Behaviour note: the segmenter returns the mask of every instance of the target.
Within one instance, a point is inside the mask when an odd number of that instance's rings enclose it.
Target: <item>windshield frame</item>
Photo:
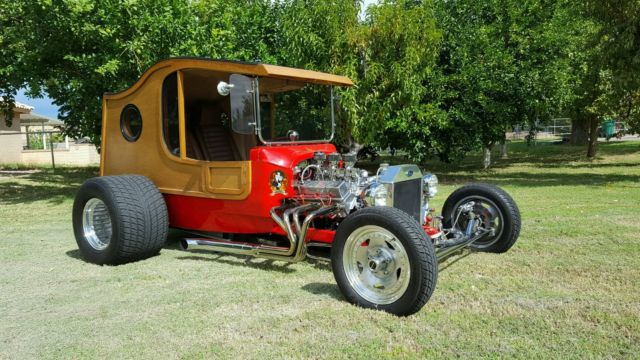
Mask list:
[[[256,123],[255,129],[259,139],[263,144],[268,146],[277,145],[306,144],[329,143],[334,140],[336,127],[335,118],[335,102],[336,98],[334,95],[334,85],[328,85],[330,88],[331,130],[331,134],[328,139],[312,140],[286,141],[270,141],[263,138],[262,131],[260,105],[259,77],[253,77],[254,85],[254,89],[255,125]],[[312,84],[314,83],[308,82],[306,84]]]

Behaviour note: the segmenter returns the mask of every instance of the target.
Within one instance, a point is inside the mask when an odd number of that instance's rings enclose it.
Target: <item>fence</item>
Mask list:
[[[556,139],[566,141],[571,134],[572,129],[571,118],[556,118],[551,120],[548,124],[540,125],[534,125],[533,138],[533,142],[537,139]],[[520,140],[525,139],[530,133],[531,127],[528,125],[520,126],[522,125],[515,125],[512,133],[507,133],[507,139]],[[626,126],[624,122],[616,121],[614,128],[616,133],[622,131],[626,131]],[[599,134],[599,137],[604,137],[604,134]]]

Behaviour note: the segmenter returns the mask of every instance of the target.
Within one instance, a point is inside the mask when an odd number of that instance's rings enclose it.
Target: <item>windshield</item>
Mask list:
[[[296,141],[300,142],[319,141],[330,141],[333,136],[333,120],[332,91],[331,86],[314,84],[273,78],[259,78],[260,104],[260,134],[262,139],[267,142],[279,142]]]

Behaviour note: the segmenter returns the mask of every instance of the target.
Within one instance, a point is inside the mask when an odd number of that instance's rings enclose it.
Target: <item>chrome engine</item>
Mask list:
[[[297,195],[302,202],[318,202],[324,205],[335,205],[344,216],[358,209],[371,206],[390,206],[402,209],[422,224],[428,211],[428,200],[437,193],[437,176],[430,174],[423,175],[417,165],[404,165],[390,166],[384,163],[379,167],[375,175],[371,175],[365,170],[355,168],[356,154],[345,154],[316,152],[313,157],[298,164],[294,170],[294,187],[297,191]]]

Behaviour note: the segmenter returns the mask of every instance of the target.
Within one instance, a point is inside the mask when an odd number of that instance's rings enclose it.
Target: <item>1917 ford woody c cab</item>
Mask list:
[[[427,204],[437,191],[437,176],[423,173],[416,165],[381,166],[374,175],[355,167],[355,153],[339,154],[331,141],[335,131],[333,87],[353,85],[347,77],[263,64],[184,58],[164,60],[150,68],[129,90],[104,96],[100,177],[87,180],[76,195],[73,211],[73,226],[78,245],[85,260],[99,264],[120,264],[156,255],[165,244],[169,227],[186,230],[194,236],[183,240],[183,248],[205,247],[214,251],[294,262],[310,257],[330,260],[337,285],[351,303],[404,316],[420,310],[435,289],[439,262],[466,249],[498,253],[506,251],[516,242],[520,228],[519,209],[507,193],[491,185],[471,184],[454,191],[444,204],[442,216],[436,216]]]

